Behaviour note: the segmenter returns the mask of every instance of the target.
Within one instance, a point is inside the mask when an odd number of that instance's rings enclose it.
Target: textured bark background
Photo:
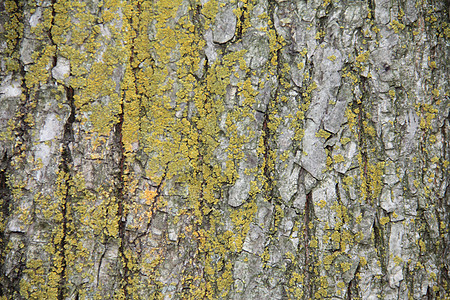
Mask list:
[[[450,40],[449,1],[427,0],[279,0],[200,0],[123,1],[119,0],[55,0],[5,1],[0,2],[1,85],[0,90],[0,299],[434,299],[450,298],[450,204],[449,169],[450,141],[449,92]]]

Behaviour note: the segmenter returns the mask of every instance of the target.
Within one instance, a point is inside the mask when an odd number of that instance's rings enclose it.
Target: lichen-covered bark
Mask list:
[[[0,3],[1,86],[0,91],[0,299],[420,299],[447,299],[450,295],[450,200],[449,177],[450,133],[449,44],[450,38],[449,1],[421,0],[388,1],[284,0],[208,0],[93,0],[5,1]]]

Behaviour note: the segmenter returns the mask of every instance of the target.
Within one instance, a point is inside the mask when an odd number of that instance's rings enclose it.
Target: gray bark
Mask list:
[[[449,52],[449,1],[381,0],[355,1],[318,0],[254,1],[177,0],[167,1],[51,1],[7,1],[0,3],[0,133],[0,299],[414,299],[447,299],[450,295],[450,194],[449,183],[450,127]]]

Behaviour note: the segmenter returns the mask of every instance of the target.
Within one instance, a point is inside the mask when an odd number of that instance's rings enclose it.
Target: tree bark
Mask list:
[[[7,1],[0,3],[1,86],[0,91],[0,299],[447,299],[450,295],[450,192],[449,183],[450,129],[449,49],[450,41],[449,0],[370,0],[366,1],[306,0],[169,0]]]

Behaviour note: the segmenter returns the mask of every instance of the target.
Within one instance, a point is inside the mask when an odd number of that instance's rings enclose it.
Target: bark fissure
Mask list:
[[[378,218],[377,215],[375,221],[374,219],[373,228],[374,240],[374,244],[380,265],[383,276],[382,280],[387,280],[386,275],[387,277],[387,264],[386,262],[389,257],[386,254],[386,247],[389,248],[386,244],[384,236],[385,236],[384,230],[381,224],[379,224]]]
[[[6,233],[6,229],[7,224],[6,222],[11,214],[12,198],[11,190],[8,183],[11,159],[6,150],[0,163],[0,217],[1,221],[0,226],[0,261],[3,262],[6,258],[6,251],[9,238],[9,234]],[[6,266],[2,263],[0,266],[0,272],[7,275],[0,280],[0,296],[12,295],[16,292],[19,293],[18,284],[22,275],[22,271],[23,267],[17,269],[16,274],[8,274],[6,272]]]
[[[105,244],[105,248],[103,252],[100,257],[97,269],[97,280],[96,284],[97,288],[99,286],[100,278],[100,272],[103,260],[107,251],[107,247]]]
[[[358,280],[357,276],[359,276],[360,269],[361,265],[359,263],[355,271],[355,275],[349,282],[347,288],[347,300],[358,299],[359,299],[358,295],[360,295],[360,292],[358,286]]]
[[[0,296],[11,297],[17,297],[20,293],[20,285],[26,265],[29,242],[25,232],[7,229],[8,221],[17,214],[18,209],[17,200],[14,191],[17,187],[11,177],[15,175],[22,165],[30,146],[31,135],[30,133],[32,125],[28,117],[33,111],[29,87],[26,80],[27,74],[26,68],[19,55],[24,32],[24,21],[25,3],[15,1],[13,6],[7,2],[0,4],[0,25],[2,29],[0,35],[7,47],[2,47],[2,65],[0,72],[1,81],[10,73],[12,77],[20,80],[21,95],[17,102],[17,108],[16,113],[12,115],[11,145],[7,146],[3,144],[4,138],[0,138],[0,148],[3,152],[0,164],[0,284]],[[20,236],[19,240],[24,246],[17,249],[15,254],[11,256],[10,248],[13,236]],[[23,25],[5,30],[3,17],[10,22],[16,22]],[[5,58],[15,65],[10,71],[3,64]],[[7,273],[7,254],[14,260],[9,267],[9,273]],[[0,104],[4,101],[3,97],[6,92],[2,83]],[[5,38],[4,32],[10,33],[12,38]],[[35,218],[33,211],[30,218]],[[24,191],[23,186],[18,189]]]
[[[31,126],[27,121],[27,117],[28,113],[31,113],[31,109],[30,105],[32,100],[31,97],[31,92],[27,84],[26,79],[26,74],[25,67],[21,61],[20,66],[20,74],[22,79],[21,86],[21,91],[24,96],[22,101],[20,103],[19,111],[14,132],[16,143],[15,141],[13,156],[21,157],[26,148],[20,146],[26,146],[29,139],[29,131],[31,130]]]
[[[303,235],[304,259],[304,268],[306,293],[311,299],[314,298],[314,292],[315,286],[314,282],[313,267],[312,255],[310,247],[311,236],[311,230],[310,225],[314,217],[313,206],[314,205],[312,192],[306,193],[306,199],[304,211],[303,230]]]
[[[245,31],[245,26],[246,18],[248,18],[248,5],[246,2],[241,9],[241,14],[239,18],[235,34],[236,40],[242,40],[244,31]]]
[[[63,180],[62,187],[64,190],[64,195],[62,201],[61,213],[62,215],[62,235],[61,240],[58,245],[59,254],[61,257],[61,268],[58,286],[58,300],[64,300],[67,294],[67,269],[68,265],[66,252],[68,251],[67,246],[67,238],[70,233],[69,224],[71,217],[69,211],[73,198],[72,192],[73,178],[72,179],[73,167],[72,165],[73,161],[71,147],[73,145],[74,139],[73,124],[76,120],[74,98],[74,88],[65,86],[66,97],[70,108],[70,112],[67,120],[64,126],[62,150],[61,154],[60,171],[63,175]]]
[[[275,163],[273,157],[273,151],[271,143],[275,143],[275,133],[271,127],[271,117],[279,99],[281,84],[280,80],[282,75],[281,68],[281,48],[271,55],[276,55],[275,75],[277,80],[275,91],[273,96],[270,97],[265,109],[262,130],[263,142],[264,148],[263,152],[264,162],[264,168],[263,172],[266,183],[266,187],[265,191],[266,195],[266,199],[279,202],[277,195],[275,195],[275,189],[274,180],[275,172],[274,167]],[[274,25],[274,15],[276,3],[273,1],[269,1],[269,8],[268,10],[270,19],[269,26],[270,30],[274,31],[278,42],[278,34]],[[274,228],[275,232],[276,228]]]
[[[162,194],[162,187],[165,181],[165,180],[167,173],[167,167],[168,169],[167,165],[166,168],[163,174],[160,182],[156,187],[156,194],[150,206],[150,217],[148,221],[147,220],[146,228],[145,232],[136,235],[136,236],[132,241],[131,243],[134,244],[139,240],[140,241],[143,237],[148,236],[150,232],[150,228],[152,223],[153,217],[157,210],[157,206],[158,200],[162,197],[161,192]]]
[[[126,222],[127,218],[125,190],[125,162],[126,158],[125,153],[125,148],[123,142],[123,131],[122,131],[124,123],[124,103],[125,99],[123,99],[121,103],[121,111],[118,116],[118,121],[115,126],[116,140],[116,145],[119,157],[118,166],[118,173],[116,177],[116,189],[118,205],[117,213],[118,223],[119,252],[123,270],[122,284],[121,288],[126,298],[129,298],[128,287],[128,279],[131,274],[131,271],[129,267],[129,260],[126,254],[126,246],[127,242],[126,237]]]
[[[57,2],[57,0],[52,0],[51,3],[51,23],[50,27],[48,31],[48,35],[51,45],[53,45],[55,48],[55,53],[52,57],[52,65],[51,69],[52,69],[56,66],[57,62],[57,58],[56,53],[58,47],[56,43],[54,42],[53,35],[52,31],[55,24],[56,11],[55,6]],[[50,73],[50,78],[51,76],[51,71]]]
[[[271,246],[276,240],[276,236],[279,230],[279,226],[283,217],[281,212],[283,205],[275,183],[277,176],[275,168],[276,160],[275,162],[276,148],[273,146],[276,145],[276,132],[274,128],[274,120],[279,100],[282,85],[281,81],[283,74],[281,70],[282,66],[282,47],[278,45],[279,41],[279,36],[275,26],[275,11],[278,4],[274,1],[269,1],[268,5],[269,23],[268,21],[269,32],[272,31],[275,36],[274,42],[277,46],[276,50],[269,55],[273,57],[268,61],[269,69],[272,69],[276,78],[276,84],[275,89],[270,97],[265,109],[262,127],[263,149],[263,175],[264,180],[263,187],[264,198],[272,204],[274,210],[269,230],[269,235],[268,240],[264,246],[264,253],[270,256]],[[264,268],[269,268],[265,257]],[[276,56],[275,63],[272,59]],[[244,16],[245,9],[242,14]]]

